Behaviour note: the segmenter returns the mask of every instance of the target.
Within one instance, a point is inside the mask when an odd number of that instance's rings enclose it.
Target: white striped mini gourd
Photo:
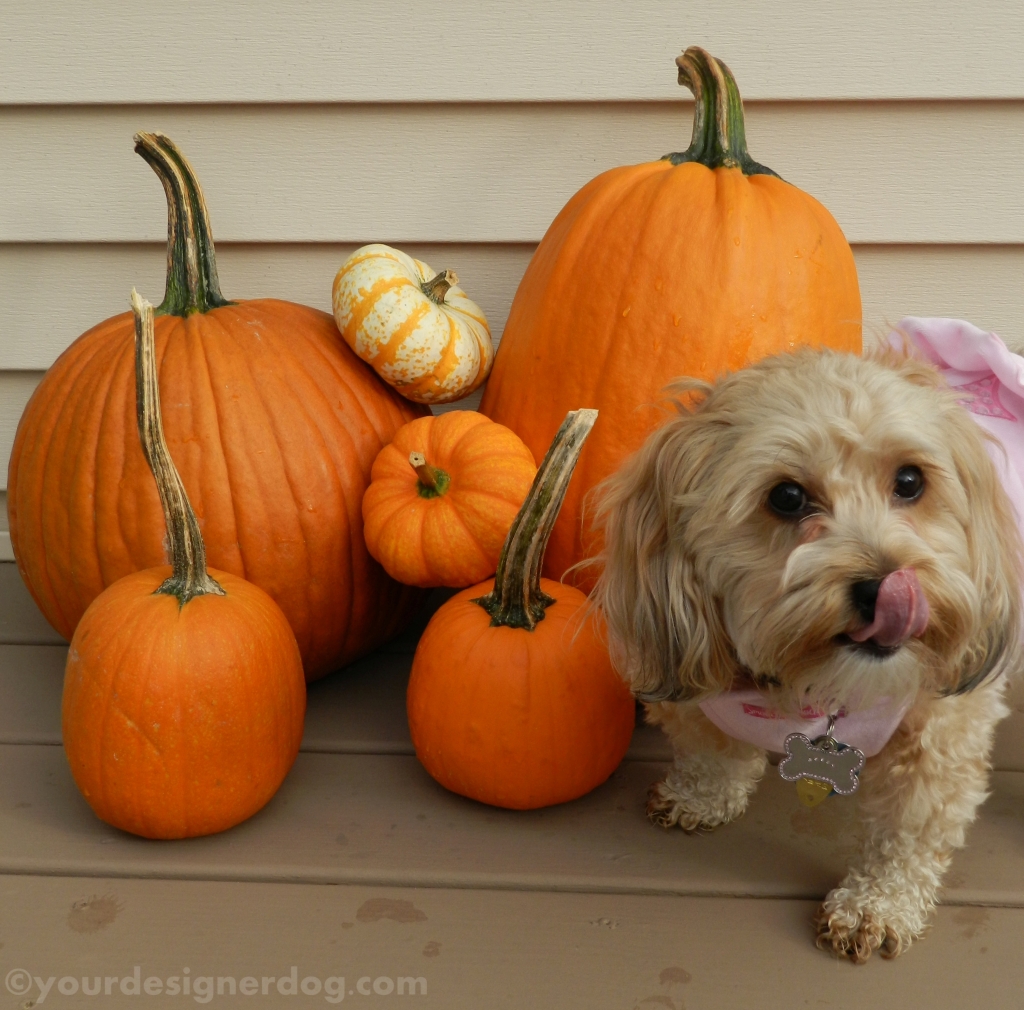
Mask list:
[[[341,335],[358,356],[372,366],[380,377],[411,401],[427,404],[447,403],[465,397],[484,382],[491,369],[494,351],[488,324],[482,310],[463,292],[453,271],[434,272],[427,264],[381,243],[358,248],[341,267],[333,283],[333,313]]]

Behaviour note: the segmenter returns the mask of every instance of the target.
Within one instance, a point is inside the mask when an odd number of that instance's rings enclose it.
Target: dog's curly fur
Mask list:
[[[809,350],[767,359],[710,385],[694,381],[677,383],[678,411],[599,491],[598,519],[606,541],[594,600],[604,614],[615,659],[674,744],[675,766],[650,792],[648,814],[658,824],[706,830],[740,816],[766,767],[765,752],[722,735],[695,704],[751,676],[779,708],[862,706],[880,698],[916,694],[912,707],[883,751],[867,761],[860,792],[865,844],[860,859],[825,900],[818,917],[818,944],[860,962],[876,950],[894,957],[921,936],[951,856],[986,793],[995,724],[1008,712],[1002,698],[1006,678],[1021,664],[1021,549],[1016,518],[986,450],[986,436],[929,363],[888,351],[864,357]],[[863,626],[850,587],[901,569],[914,569],[931,612],[926,629],[886,656],[860,648],[847,635]],[[769,508],[769,491],[782,481],[804,487],[812,507],[797,522]],[[924,474],[924,491],[912,502],[894,495],[895,474],[910,465]]]

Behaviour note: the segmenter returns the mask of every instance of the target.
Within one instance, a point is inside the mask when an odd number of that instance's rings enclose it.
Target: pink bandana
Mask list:
[[[963,405],[971,412],[976,422],[996,437],[1004,448],[990,443],[987,448],[1024,531],[1024,357],[1011,352],[998,337],[959,319],[906,317],[888,339],[891,345],[901,350],[907,341],[919,354],[939,367],[950,387],[964,393]],[[706,717],[727,735],[770,751],[783,753],[785,737],[798,731],[813,740],[826,732],[829,713],[806,709],[797,716],[784,715],[771,708],[764,694],[751,688],[733,690],[699,703]],[[886,745],[913,702],[913,695],[903,699],[884,699],[869,708],[851,712],[840,711],[833,734],[838,742],[859,748],[867,758],[876,754]]]
[[[700,707],[709,720],[729,736],[770,751],[784,753],[784,740],[790,733],[799,732],[812,739],[825,734],[828,723],[828,712],[806,708],[798,715],[785,715],[771,708],[764,694],[754,688],[732,690],[701,702]],[[875,755],[885,746],[915,699],[911,696],[896,700],[885,698],[868,708],[853,712],[839,711],[834,730],[834,738],[841,743],[858,748],[868,757]]]

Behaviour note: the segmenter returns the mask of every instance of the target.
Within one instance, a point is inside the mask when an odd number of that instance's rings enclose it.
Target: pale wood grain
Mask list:
[[[684,5],[642,0],[624,4],[609,0],[523,0],[515,5],[452,0],[439,10],[408,0],[383,5],[315,2],[273,5],[251,0],[224,5],[190,1],[169,6],[156,0],[101,0],[79,5],[7,0],[0,46],[0,102],[416,101],[656,98],[675,88],[673,59],[686,45],[701,44],[731,64],[748,98],[1023,97],[1024,81],[1018,48],[1024,10],[1007,0],[982,0],[978,3],[863,0],[828,5],[805,0],[692,0]]]
[[[557,1008],[649,1008],[656,1010],[786,1010],[809,1005],[864,1010],[902,1006],[932,1010],[1015,1006],[1024,981],[1024,961],[1019,956],[1024,910],[1002,908],[940,907],[927,937],[894,965],[876,958],[856,970],[815,949],[811,934],[812,902],[790,901],[287,884],[252,884],[120,879],[113,875],[99,878],[11,876],[0,878],[0,925],[5,969],[17,966],[40,978],[130,976],[138,963],[141,978],[193,977],[287,977],[295,964],[298,978],[344,976],[349,993],[341,1006],[375,1004],[354,992],[358,978],[423,977],[427,994],[397,1001],[430,1010],[553,1010]],[[54,984],[48,1004],[74,1007],[139,1005],[139,998],[121,995],[116,984],[111,997],[60,997]],[[273,995],[252,1000],[257,1006],[324,1005],[322,997],[281,997],[271,981]],[[213,1007],[247,1001],[225,995],[213,998]]]
[[[140,129],[165,131],[191,158],[206,191],[215,237],[221,241],[430,242],[537,242],[568,197],[599,172],[615,166],[653,160],[686,147],[690,134],[692,105],[682,102],[527,105],[108,107],[0,108],[0,241],[160,241],[167,232],[163,193],[148,167],[133,153],[131,137]],[[1024,242],[1024,191],[1017,166],[1024,164],[1024,102],[749,104],[748,135],[753,156],[826,204],[853,242]]]

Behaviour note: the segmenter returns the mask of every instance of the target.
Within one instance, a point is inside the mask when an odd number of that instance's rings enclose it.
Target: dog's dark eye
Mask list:
[[[894,494],[899,498],[906,500],[913,500],[920,496],[924,488],[924,477],[920,469],[915,466],[906,466],[899,469],[896,475],[894,483]]]
[[[781,516],[789,518],[797,517],[806,509],[808,502],[807,494],[799,484],[792,482],[781,482],[771,489],[768,498],[768,503],[772,510]]]

